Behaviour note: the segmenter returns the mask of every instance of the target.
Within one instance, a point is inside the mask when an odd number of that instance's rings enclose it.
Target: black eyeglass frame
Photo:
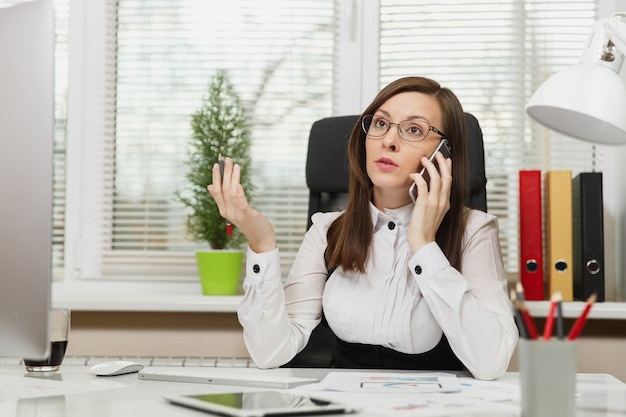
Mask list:
[[[361,117],[361,125],[362,129],[366,135],[375,138],[381,138],[385,136],[390,130],[392,125],[396,125],[400,136],[403,140],[412,143],[418,143],[423,141],[427,138],[430,131],[432,131],[439,135],[443,139],[448,139],[446,134],[440,130],[433,126],[428,124],[425,120],[419,119],[423,122],[428,126],[428,131],[421,140],[415,140],[407,139],[403,134],[403,132],[399,125],[407,121],[412,121],[413,119],[404,120],[398,123],[394,123],[390,122],[387,118],[380,116],[372,114],[368,114]],[[374,117],[378,117],[384,120],[388,123],[388,127],[386,131],[382,134],[378,136],[369,133],[369,128]],[[366,119],[369,118],[369,121],[366,127]]]

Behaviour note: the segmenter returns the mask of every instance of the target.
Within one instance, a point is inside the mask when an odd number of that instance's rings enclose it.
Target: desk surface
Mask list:
[[[185,383],[150,381],[139,380],[137,373],[133,374],[104,378],[91,375],[87,366],[76,366],[70,365],[63,367],[61,374],[56,378],[62,380],[64,385],[72,388],[85,388],[84,392],[68,390],[65,395],[31,399],[11,399],[0,401],[0,415],[4,417],[32,416],[45,417],[130,417],[147,416],[151,417],[208,416],[209,414],[169,404],[163,399],[163,395],[191,394],[234,391],[237,387]],[[577,416],[626,416],[626,384],[609,375],[597,374],[579,374],[577,381]],[[454,394],[440,394],[450,396],[450,406],[445,409],[415,410],[397,412],[399,416],[425,415],[432,416],[440,415],[487,416],[520,416],[519,403],[515,400],[496,404],[492,402],[467,408],[454,403],[459,397]],[[329,370],[317,369],[274,369],[266,372],[323,378]],[[5,365],[0,367],[0,377],[17,378],[26,378],[23,367],[18,365]],[[507,384],[518,390],[518,374],[509,372],[494,384]],[[358,416],[380,416],[383,415],[365,409]]]

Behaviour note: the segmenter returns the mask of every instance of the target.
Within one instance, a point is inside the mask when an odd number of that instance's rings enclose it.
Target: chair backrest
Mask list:
[[[338,211],[345,207],[349,183],[347,147],[352,129],[359,120],[359,116],[330,117],[316,121],[311,127],[306,166],[306,180],[310,193],[308,214],[309,218],[308,226],[311,226],[311,217],[315,212]],[[466,113],[468,128],[468,153],[470,176],[470,195],[467,206],[487,211],[483,137],[478,121],[473,115]],[[336,341],[335,336],[324,320],[313,330],[308,345],[283,367],[331,367]]]
[[[344,208],[347,198],[349,178],[348,169],[347,146],[352,129],[359,120],[358,115],[325,118],[317,121],[313,124],[310,132],[306,168],[306,179],[309,190],[308,226],[311,224],[310,216],[316,212],[338,211]],[[470,198],[466,204],[470,207],[487,212],[486,185],[487,181],[485,173],[484,151],[482,131],[477,120],[473,115],[466,113],[466,117],[468,128],[468,155],[470,175]]]

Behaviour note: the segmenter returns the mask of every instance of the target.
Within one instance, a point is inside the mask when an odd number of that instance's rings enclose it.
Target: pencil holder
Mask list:
[[[521,385],[521,395],[522,417],[575,417],[575,402],[577,359],[577,346],[575,342],[558,340],[545,341],[520,339],[518,346],[518,356]]]

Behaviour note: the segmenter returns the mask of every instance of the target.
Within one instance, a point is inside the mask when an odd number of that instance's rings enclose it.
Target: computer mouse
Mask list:
[[[129,361],[118,360],[116,361],[109,361],[93,365],[90,369],[91,373],[98,376],[113,376],[127,374],[137,372],[145,367],[141,364]]]

